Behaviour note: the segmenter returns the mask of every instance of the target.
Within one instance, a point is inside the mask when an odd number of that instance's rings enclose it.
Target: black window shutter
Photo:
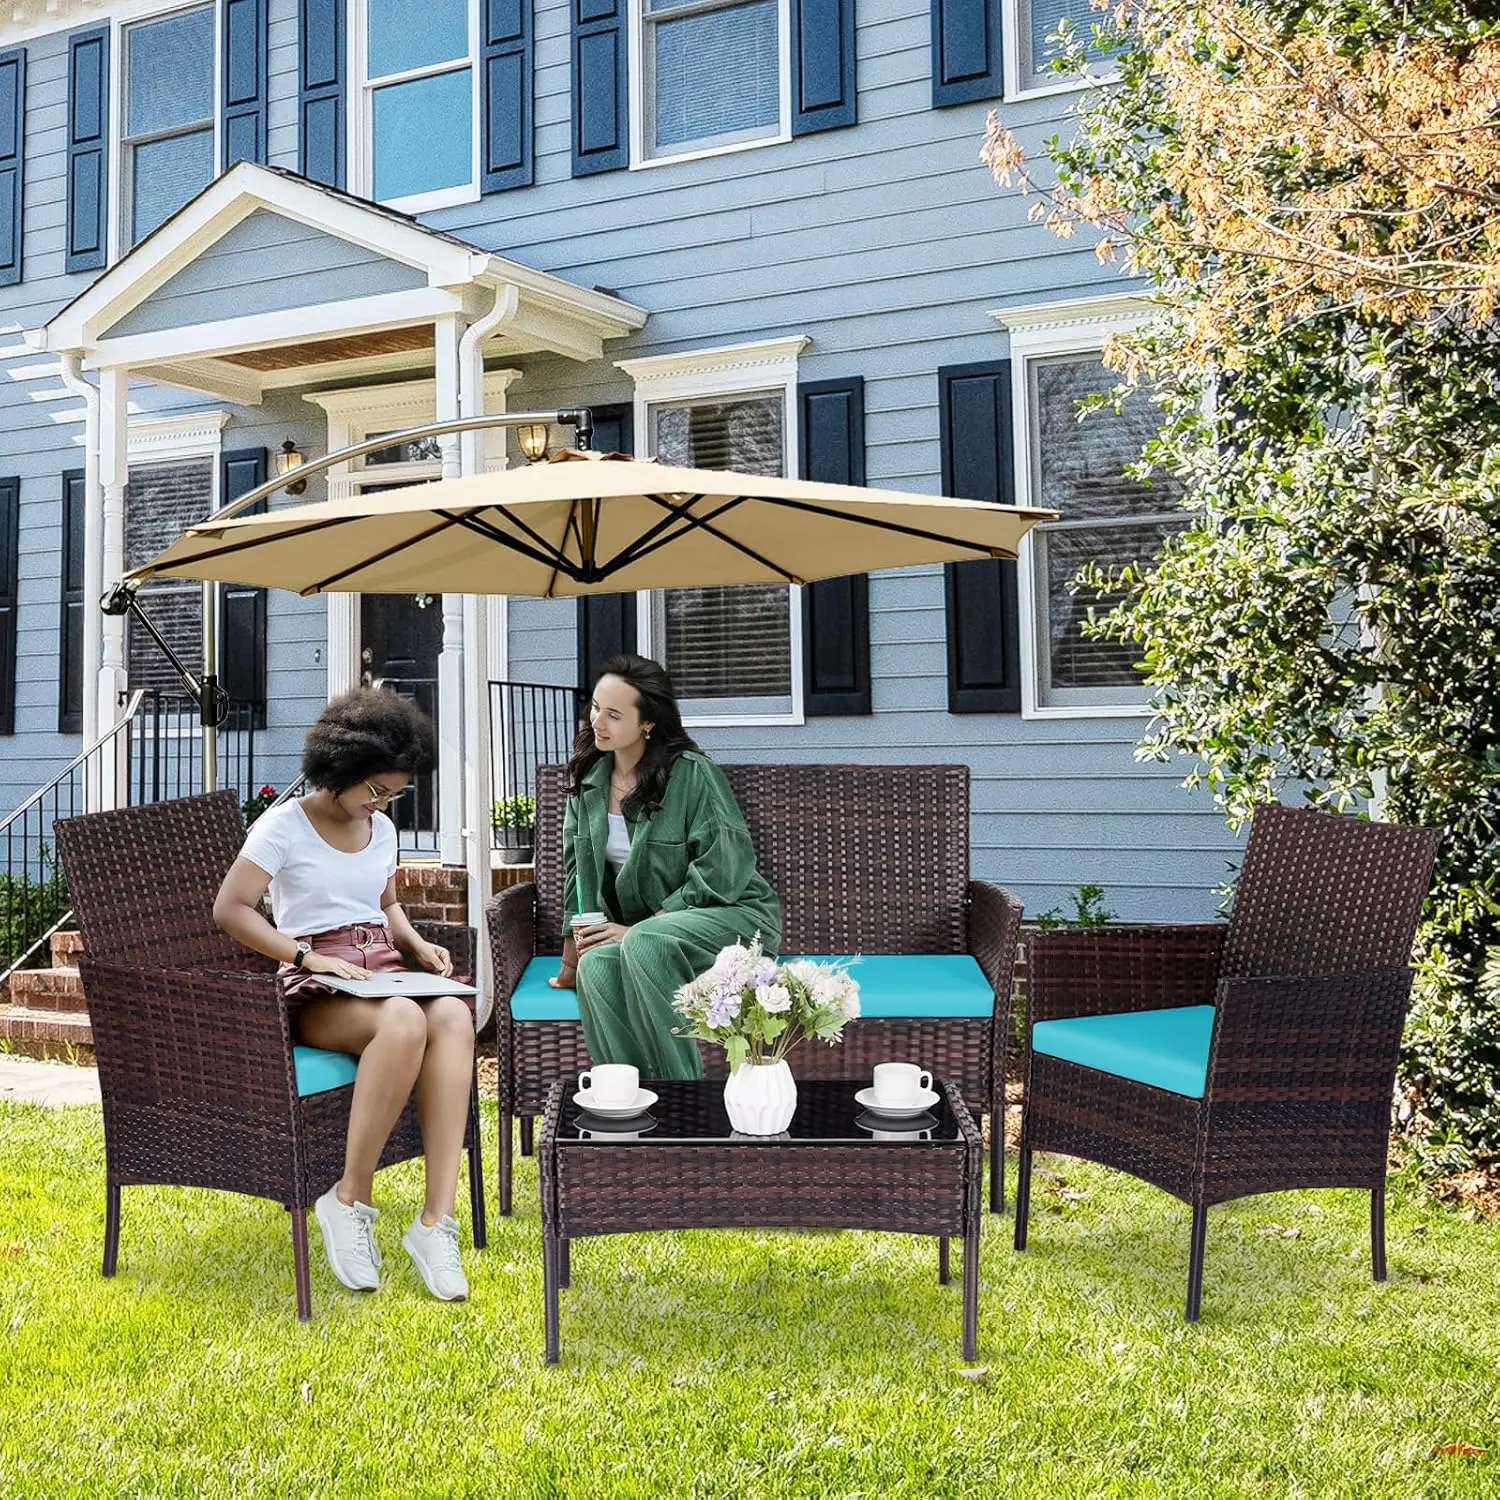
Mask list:
[[[483,0],[484,31],[482,53],[482,135],[481,192],[489,194],[533,183],[533,85],[532,6],[529,0]]]
[[[24,133],[26,54],[23,48],[0,52],[0,285],[18,284],[22,278],[22,218],[24,191]]]
[[[792,70],[792,134],[796,136],[856,124],[855,0],[791,0]]]
[[[626,0],[572,0],[572,175],[576,177],[629,167]]]
[[[20,481],[18,477],[0,479],[0,734],[9,735],[15,733],[15,695],[17,671],[17,644],[16,617],[17,609]]]
[[[220,646],[221,685],[234,705],[250,704],[251,728],[265,728],[267,691],[266,670],[266,589],[236,585],[223,586]],[[267,454],[265,448],[227,452],[221,455],[221,501],[225,505],[267,480]],[[241,514],[257,514],[267,509],[264,499]]]
[[[945,569],[949,712],[955,713],[1019,712],[1021,708],[1016,562],[1008,560],[980,560],[950,565]],[[942,368],[938,371],[941,430],[942,492],[948,496],[1014,504],[1014,468],[1010,360]]]
[[[223,74],[222,87],[223,112],[222,116],[223,170],[242,160],[263,163],[267,160],[266,126],[268,58],[266,0],[223,0],[221,9]]]
[[[932,101],[934,108],[999,97],[1003,94],[1001,0],[931,0]]]
[[[80,733],[82,728],[83,676],[84,591],[86,491],[84,470],[70,470],[62,474],[62,504],[63,508],[58,732],[69,734]]]
[[[300,126],[299,169],[304,176],[327,185],[344,188],[346,165],[344,114],[346,27],[345,0],[301,0],[299,119]]]
[[[107,260],[107,236],[110,28],[104,25],[69,37],[69,68],[67,184],[67,245],[64,270],[70,273],[104,268]]]
[[[858,574],[813,582],[802,591],[804,713],[809,717],[871,714],[871,696],[868,575]],[[803,479],[854,485],[864,485],[863,379],[804,382],[798,388],[800,468]]]
[[[591,691],[598,666],[612,655],[637,651],[637,594],[630,592],[579,597],[577,603],[577,683],[586,691]],[[595,451],[633,453],[633,408],[629,404],[591,407],[594,424],[592,446]]]

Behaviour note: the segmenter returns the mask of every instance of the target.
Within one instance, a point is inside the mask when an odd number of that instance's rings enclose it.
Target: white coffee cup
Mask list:
[[[876,1104],[898,1107],[907,1107],[919,1104],[922,1092],[932,1092],[932,1074],[914,1064],[899,1062],[885,1062],[875,1066],[873,1073],[873,1088]]]
[[[607,921],[606,913],[597,911],[577,913],[570,918],[570,927],[574,929],[585,926],[601,925]]]
[[[633,1065],[606,1064],[580,1073],[578,1078],[579,1090],[590,1092],[595,1102],[607,1108],[616,1107],[623,1108],[633,1103],[639,1091],[639,1070]]]

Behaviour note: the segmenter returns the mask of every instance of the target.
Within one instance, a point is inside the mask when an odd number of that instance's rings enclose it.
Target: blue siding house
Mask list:
[[[1081,242],[1058,242],[991,180],[978,155],[989,108],[1033,145],[1062,127],[1076,90],[1047,71],[1048,32],[1083,0],[394,0],[7,0],[0,16],[0,814],[19,805],[117,722],[134,689],[176,690],[159,651],[98,603],[103,587],[192,522],[267,477],[285,446],[313,455],[439,417],[591,405],[602,445],[670,460],[1046,505],[1060,518],[1034,532],[1019,562],[920,568],[797,588],[691,589],[580,602],[508,598],[298,596],[224,589],[216,653],[249,755],[225,769],[247,791],[294,777],[302,736],[327,696],[366,679],[424,683],[439,718],[443,757],[426,818],[433,854],[488,881],[488,682],[579,684],[607,651],[627,645],[666,660],[703,746],[722,760],[964,761],[973,769],[973,871],[1014,888],[1034,915],[1092,881],[1126,919],[1208,919],[1236,847],[1207,798],[1179,788],[1181,768],[1136,762],[1147,702],[1127,650],[1085,639],[1068,580],[1082,561],[1149,555],[1173,520],[1172,494],[1121,477],[1154,419],[1148,401],[1080,426],[1074,403],[1106,385],[1100,343],[1141,315],[1140,297]],[[524,462],[511,433],[392,446],[309,482],[306,500]],[[200,590],[162,582],[143,598],[190,665],[201,667]],[[156,752],[193,753],[192,725],[156,721]],[[127,795],[117,776],[90,787],[95,803]]]

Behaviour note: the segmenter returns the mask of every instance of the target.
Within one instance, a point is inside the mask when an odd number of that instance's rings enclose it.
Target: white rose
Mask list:
[[[783,1013],[791,1008],[791,996],[789,990],[782,984],[757,986],[756,997],[763,1010],[770,1014]]]

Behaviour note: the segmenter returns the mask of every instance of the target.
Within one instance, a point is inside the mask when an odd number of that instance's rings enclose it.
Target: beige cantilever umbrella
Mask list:
[[[128,574],[128,581],[175,577],[284,588],[306,595],[323,592],[515,594],[546,597],[678,587],[800,582],[894,567],[1014,555],[1025,531],[1054,512],[958,499],[661,465],[654,462],[568,451],[550,463],[199,524],[150,562]]]

